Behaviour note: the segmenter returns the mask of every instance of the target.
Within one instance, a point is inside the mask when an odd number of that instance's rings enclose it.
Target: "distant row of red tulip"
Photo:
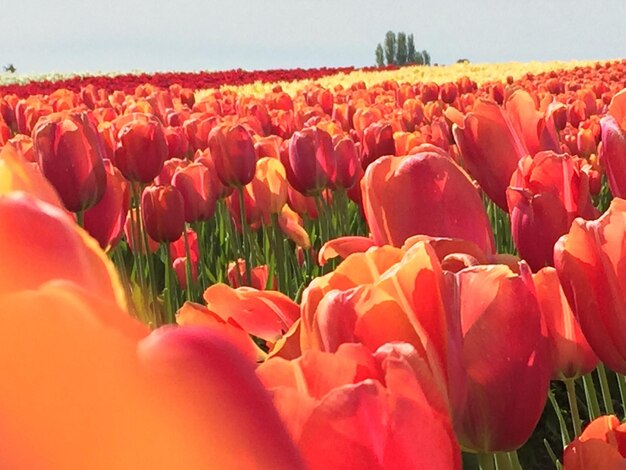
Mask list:
[[[37,458],[111,466],[112,460],[95,453],[88,433],[81,437],[61,419],[64,408],[42,411],[58,393],[76,401],[79,377],[85,376],[88,395],[104,380],[96,421],[105,427],[104,439],[112,444],[116,433],[108,415],[135,409],[144,420],[136,445],[160,456],[170,421],[191,434],[183,450],[192,463],[212,458],[233,468],[287,467],[355,468],[461,468],[461,449],[479,454],[486,469],[492,453],[516,469],[516,453],[536,429],[553,380],[565,382],[570,397],[572,431],[579,434],[582,420],[599,417],[593,381],[584,383],[588,405],[582,417],[577,408],[575,381],[597,369],[607,415],[613,412],[608,379],[626,388],[626,309],[623,270],[626,229],[626,134],[625,61],[480,86],[467,79],[445,84],[388,82],[368,88],[361,84],[329,90],[314,85],[292,96],[277,88],[262,99],[215,91],[198,100],[190,88],[142,85],[129,94],[91,87],[25,98],[0,96],[0,258],[0,312],[17,312],[0,338],[29,360],[4,356],[6,370],[26,369],[39,378],[47,372],[46,352],[57,336],[67,343],[49,370],[71,372],[68,388],[46,378],[51,396],[35,394],[26,375],[11,389],[0,388],[0,403],[14,403],[19,395],[38,405],[10,415],[8,450],[0,446],[0,462],[13,466],[27,446],[38,448]],[[596,454],[580,454],[582,436],[565,451],[566,468],[588,468]],[[23,437],[40,412],[48,433],[59,437],[48,447],[41,436]],[[224,452],[216,445],[206,452],[195,445],[219,431],[225,425]],[[239,395],[221,409],[196,402],[223,395]],[[170,396],[186,402],[166,416],[158,407]],[[240,429],[225,423],[237,415],[250,445],[232,440]],[[127,316],[127,309],[154,328],[176,322],[180,327],[162,327],[151,333]],[[123,462],[136,462],[126,439],[117,449]],[[85,369],[85,362],[105,361],[103,374]],[[262,450],[259,425],[266,420],[271,431]],[[156,383],[162,390],[144,404],[137,403]],[[211,343],[237,352],[227,362]],[[102,251],[106,250],[120,273],[121,283]],[[223,377],[231,367],[242,372],[230,380]],[[205,418],[217,424],[204,430]],[[75,450],[65,444],[79,438]]]

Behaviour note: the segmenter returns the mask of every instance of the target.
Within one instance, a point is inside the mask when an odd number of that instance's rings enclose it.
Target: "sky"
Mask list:
[[[434,63],[447,64],[464,57],[474,63],[541,60],[606,59],[626,57],[626,0],[398,0],[394,1],[362,0],[241,0],[219,1],[184,0],[180,1],[112,0],[0,0],[0,65],[13,63],[19,73],[161,71],[223,70],[236,68],[259,69],[353,65],[360,66],[374,65],[374,49],[388,30],[414,33],[417,48],[428,50]]]

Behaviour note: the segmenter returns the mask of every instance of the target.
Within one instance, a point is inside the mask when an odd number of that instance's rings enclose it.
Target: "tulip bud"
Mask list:
[[[250,182],[254,176],[256,164],[256,155],[252,138],[246,129],[242,125],[230,126],[225,124],[216,127],[212,130],[209,136],[208,143],[215,166],[217,175],[224,185],[232,187],[239,187],[244,186]]]
[[[144,189],[141,200],[142,214],[145,229],[148,235],[157,242],[174,242],[180,237],[184,229],[184,202],[181,193],[173,186],[151,186]]]
[[[252,196],[256,203],[257,209],[261,211],[265,220],[268,221],[270,215],[280,213],[288,198],[288,186],[285,168],[279,160],[273,158],[265,157],[258,160],[255,176],[250,185]]]
[[[214,187],[212,178],[209,169],[204,165],[200,163],[193,163],[185,167],[178,169],[175,173],[172,179],[172,185],[177,188],[180,192],[184,201],[185,221],[190,223],[202,220],[208,220],[214,216],[217,199],[217,188]]]
[[[89,120],[85,113],[55,113],[44,118],[38,123],[33,132],[33,139],[39,165],[41,170],[57,191],[67,209],[74,212],[78,212],[93,206],[99,202],[105,192],[106,184],[106,176],[103,161],[104,149],[96,128]]]
[[[336,168],[336,163],[331,136],[326,132],[316,128],[308,128],[293,134],[291,139],[287,158],[283,155],[283,163],[287,172],[287,178],[292,186],[301,193],[308,195],[318,193],[332,181]]]
[[[104,160],[104,164],[106,172],[106,189],[102,198],[99,203],[86,211],[84,215],[84,227],[99,243],[102,248],[112,247],[116,245],[122,237],[122,231],[130,205],[130,189],[128,181],[124,178],[120,171],[108,160]]]
[[[168,146],[162,125],[154,116],[136,113],[132,115],[132,119],[125,123],[118,133],[119,144],[115,152],[115,163],[125,177],[131,181],[137,181],[143,183],[149,183],[159,174],[168,155]]]
[[[359,176],[358,167],[360,165],[359,158],[354,141],[348,137],[343,137],[336,143],[334,148],[336,160],[336,172],[334,176],[333,183],[335,187],[340,187],[345,189],[349,189],[353,187],[357,181]]]

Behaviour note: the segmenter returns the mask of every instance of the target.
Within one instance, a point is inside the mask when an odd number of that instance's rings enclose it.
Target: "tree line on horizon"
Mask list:
[[[398,32],[397,34],[392,31],[388,31],[385,36],[384,43],[379,43],[376,48],[375,52],[376,66],[381,67],[388,65],[406,65],[410,64],[423,65],[431,65],[431,57],[427,50],[417,51],[413,33],[408,35],[404,32]]]

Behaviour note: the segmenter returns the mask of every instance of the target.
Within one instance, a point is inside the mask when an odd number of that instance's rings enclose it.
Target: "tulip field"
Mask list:
[[[603,62],[579,62],[279,70],[0,78],[0,469],[482,469],[626,469],[626,291],[626,59]]]

